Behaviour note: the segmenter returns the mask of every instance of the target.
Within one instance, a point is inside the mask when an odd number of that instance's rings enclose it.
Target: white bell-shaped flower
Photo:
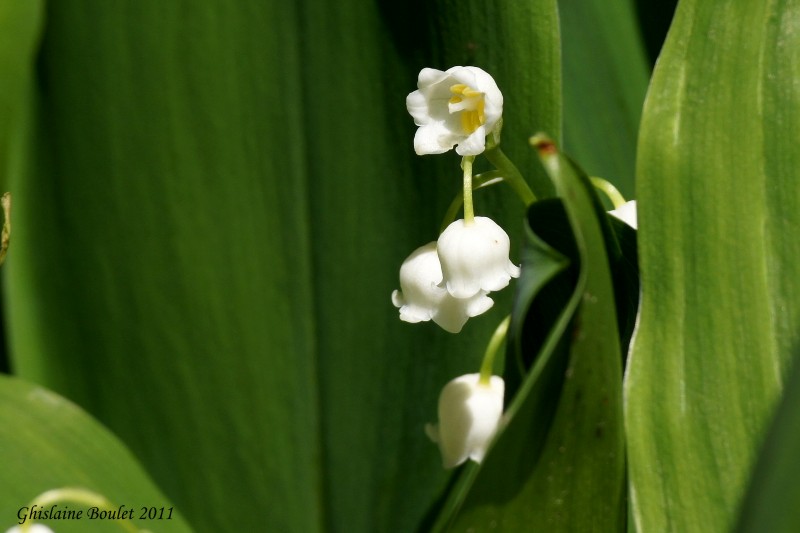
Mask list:
[[[408,111],[419,127],[413,140],[417,155],[445,153],[456,146],[456,152],[463,156],[481,154],[485,148],[485,139],[494,129],[502,115],[503,97],[493,78],[480,68],[469,66],[455,66],[444,72],[426,67],[418,75],[418,90],[409,94],[406,101]]]
[[[400,279],[401,291],[395,290],[392,294],[392,303],[400,309],[400,320],[413,323],[431,320],[447,331],[453,333],[458,333],[470,317],[478,316],[491,308],[494,302],[482,290],[467,298],[459,299],[452,296],[443,288],[439,286],[443,278],[442,271],[437,252],[437,243],[434,241],[415,250],[403,263],[400,270]]]
[[[467,223],[462,219],[456,220],[448,226],[438,239],[437,249],[447,291],[455,298],[468,298],[483,291],[488,292],[499,290],[507,286],[512,277],[517,278],[521,270],[509,260],[510,240],[506,232],[489,217],[475,217],[471,223]]]
[[[479,463],[483,460],[489,445],[499,426],[503,410],[504,380],[498,376],[492,376],[488,384],[480,383],[480,374],[468,374],[454,379],[445,386],[440,395],[438,409],[439,425],[428,424],[425,429],[428,436],[439,445],[445,469],[458,466],[469,458]]]
[[[633,228],[637,230],[637,211],[636,200],[632,200],[627,202],[618,208],[608,212],[611,215],[626,223]]]
[[[52,529],[42,524],[34,523],[36,524],[30,524],[25,531],[28,533],[54,533]],[[5,532],[7,533],[21,533],[23,530],[22,526],[15,526],[10,529]]]

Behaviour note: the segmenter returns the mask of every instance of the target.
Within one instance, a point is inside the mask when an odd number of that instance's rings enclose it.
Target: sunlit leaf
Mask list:
[[[733,525],[756,452],[784,382],[787,364],[798,343],[800,314],[800,190],[797,186],[800,163],[800,92],[796,91],[800,72],[800,33],[796,32],[798,2],[739,2],[682,0],[656,69],[644,111],[639,147],[638,182],[643,308],[627,376],[626,418],[634,521],[639,531],[727,531]]]

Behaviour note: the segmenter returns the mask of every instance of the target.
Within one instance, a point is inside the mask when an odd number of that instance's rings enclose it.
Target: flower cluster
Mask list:
[[[412,323],[432,321],[448,332],[459,333],[469,319],[488,311],[494,303],[489,294],[507,287],[512,279],[520,276],[520,268],[509,259],[510,241],[505,231],[490,218],[474,215],[472,163],[481,154],[496,168],[474,178],[480,187],[506,182],[527,207],[537,199],[519,171],[500,149],[500,131],[502,127],[503,96],[493,78],[482,69],[472,66],[457,66],[444,71],[426,68],[419,73],[417,87],[406,99],[407,109],[418,128],[413,142],[417,155],[440,154],[454,149],[462,157],[463,195],[454,201],[443,224],[444,229],[436,240],[418,248],[404,261],[400,269],[400,289],[392,292],[392,302],[399,309],[400,319]],[[510,316],[498,326],[487,347],[479,373],[460,376],[447,383],[440,394],[438,409],[438,424],[425,426],[428,436],[439,445],[445,468],[454,468],[468,459],[481,463],[503,421],[504,380],[493,374],[493,361],[505,339]],[[627,202],[612,184],[598,177],[591,177],[591,181],[598,190],[604,192],[615,208],[609,214],[637,229],[636,201]],[[463,219],[454,220],[455,212],[463,201]]]
[[[465,177],[464,218],[450,223],[437,241],[418,248],[404,262],[400,270],[400,290],[392,293],[392,301],[400,310],[400,319],[412,323],[432,320],[448,332],[459,333],[469,318],[483,313],[493,306],[493,301],[488,294],[506,287],[512,277],[519,277],[519,268],[509,260],[510,240],[505,231],[490,218],[473,216],[471,201],[471,160]],[[502,115],[503,97],[492,77],[479,67],[452,67],[445,72],[428,68],[420,71],[417,90],[408,95],[406,102],[408,110],[419,127],[415,137],[415,150],[419,155],[444,153],[456,147],[456,153],[472,158],[485,150],[486,137],[497,127]]]
[[[427,68],[420,71],[417,90],[407,96],[407,108],[418,127],[414,141],[415,152],[420,155],[443,153],[453,149],[463,157],[464,217],[449,223],[437,240],[418,248],[406,258],[400,269],[400,289],[392,292],[392,302],[399,310],[401,320],[413,323],[431,320],[448,332],[459,333],[469,318],[488,311],[495,302],[487,295],[506,287],[511,279],[520,276],[520,268],[509,260],[510,240],[507,234],[497,223],[485,216],[475,216],[472,203],[472,160],[486,150],[487,135],[493,135],[492,149],[496,149],[503,105],[503,97],[492,77],[480,68],[467,66],[442,71]],[[502,378],[490,374],[494,351],[489,350],[480,374],[468,374],[451,380],[441,392],[438,411],[439,424],[425,427],[429,437],[440,446],[445,468],[452,468],[469,459],[481,462],[500,423],[503,410],[504,383]]]
[[[487,296],[490,292],[499,290],[507,286],[511,278],[519,277],[519,268],[509,260],[510,240],[505,231],[488,217],[475,217],[471,224],[459,219],[449,225],[436,241],[427,244],[414,251],[403,263],[400,270],[400,291],[394,290],[391,301],[400,309],[400,319],[412,323],[431,320],[447,331],[453,333],[459,333],[469,317],[480,315],[492,307],[494,301]]]

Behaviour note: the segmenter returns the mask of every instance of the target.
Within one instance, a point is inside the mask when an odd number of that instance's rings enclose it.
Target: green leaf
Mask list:
[[[759,458],[742,505],[741,513],[736,531],[741,533],[766,531],[778,533],[791,533],[800,529],[800,508],[797,504],[800,499],[800,484],[798,478],[800,471],[798,467],[797,452],[800,447],[800,365],[797,351],[795,350],[794,365],[787,383],[784,395],[760,452]]]
[[[522,385],[508,409],[507,427],[500,433],[494,446],[475,476],[474,485],[452,526],[457,531],[487,531],[498,527],[511,531],[545,530],[550,531],[623,531],[626,519],[624,486],[625,468],[622,423],[621,384],[622,369],[612,281],[606,244],[610,231],[588,178],[548,143],[542,157],[565,207],[560,212],[547,203],[531,208],[531,229],[559,241],[558,252],[571,258],[574,269],[561,280],[561,306],[554,307],[552,299],[545,304],[552,316],[553,308],[561,310],[554,322],[545,322],[550,328],[542,346],[527,346],[526,350],[540,351]],[[525,322],[538,319],[536,299],[537,295]],[[538,216],[541,209],[547,216]]]
[[[0,454],[3,458],[3,467],[0,471],[0,530],[17,524],[18,511],[44,492],[65,487],[79,487],[101,495],[117,506],[123,505],[135,511],[131,524],[138,528],[159,532],[187,532],[191,531],[176,507],[169,520],[140,520],[141,507],[173,508],[172,504],[153,483],[133,456],[117,438],[75,405],[47,390],[15,378],[0,375]],[[69,501],[57,501],[58,508],[84,511],[82,519],[43,521],[58,532],[106,532],[121,531],[120,526],[114,522],[87,519],[89,506]]]
[[[43,18],[43,2],[39,0],[20,2],[13,0],[0,0],[0,194],[8,189],[10,173],[17,169],[22,157],[21,146],[24,141],[25,121],[29,119],[28,115],[33,81],[32,64],[41,30],[41,25]]]
[[[626,197],[633,197],[636,156],[636,143],[641,112],[649,76],[649,70],[632,0],[610,2],[603,0],[572,0],[559,2],[560,21],[562,26],[564,93],[565,150],[592,175],[601,176],[615,184]]]
[[[795,90],[800,68],[800,34],[794,30],[799,2],[739,2],[683,0],[680,5],[655,72],[645,107],[639,145],[638,184],[643,303],[626,382],[626,417],[634,521],[639,531],[724,531],[732,528],[755,454],[780,393],[791,351],[797,347],[800,318],[800,251],[800,197],[797,186],[797,170],[800,166],[800,94]]]
[[[16,223],[7,274],[12,360],[15,371],[76,401],[120,436],[196,529],[206,531],[319,531],[412,530],[448,482],[436,448],[423,434],[424,423],[434,419],[439,389],[454,376],[475,371],[489,334],[511,306],[511,290],[497,295],[495,308],[454,337],[429,324],[402,324],[390,301],[402,259],[435,236],[445,209],[462,184],[456,155],[420,159],[413,152],[414,125],[404,106],[421,68],[474,63],[493,73],[507,98],[504,145],[515,161],[533,157],[525,145],[529,127],[559,132],[561,116],[558,29],[554,0],[499,6],[479,1],[426,3],[396,14],[399,4],[347,0],[335,3],[204,0],[189,3],[146,1],[118,3],[65,0],[49,4],[43,45],[38,61],[33,146],[23,154],[27,166],[13,175]],[[476,195],[476,212],[519,224],[521,209],[509,195],[487,191]]]

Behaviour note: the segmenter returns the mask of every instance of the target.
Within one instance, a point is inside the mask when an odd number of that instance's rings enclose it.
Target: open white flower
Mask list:
[[[27,527],[26,533],[54,533],[53,530],[46,526],[45,525],[36,523],[37,524],[32,524]],[[10,529],[5,532],[7,533],[21,533],[23,530],[21,526],[15,526]]]
[[[485,137],[493,131],[502,115],[503,97],[493,78],[480,68],[469,66],[455,66],[444,72],[426,67],[418,75],[418,90],[409,94],[406,101],[408,111],[419,127],[413,140],[417,155],[445,153],[456,146],[456,152],[463,156],[480,154],[485,150]]]
[[[445,468],[452,468],[461,464],[469,458],[479,463],[483,460],[489,445],[499,425],[503,410],[504,380],[498,376],[491,376],[489,385],[480,383],[480,374],[468,374],[454,379],[445,386],[440,395],[438,409],[439,425],[428,424],[425,429],[428,436],[439,445]]]
[[[499,290],[507,286],[512,278],[519,277],[520,269],[509,260],[510,240],[505,231],[488,217],[475,217],[472,223],[467,223],[462,219],[456,220],[448,226],[438,239],[437,250],[447,290],[454,298],[468,298],[483,291],[487,292]]]
[[[439,286],[443,278],[442,271],[436,249],[438,244],[434,241],[415,250],[403,263],[400,270],[400,279],[401,291],[395,290],[392,294],[392,303],[400,309],[400,320],[412,323],[431,320],[447,331],[453,333],[459,333],[469,318],[479,315],[491,308],[494,302],[481,291],[467,298],[459,299],[452,296],[443,288]]]
[[[618,208],[608,212],[611,215],[626,223],[633,228],[637,230],[637,211],[636,200],[632,200],[627,202]]]

